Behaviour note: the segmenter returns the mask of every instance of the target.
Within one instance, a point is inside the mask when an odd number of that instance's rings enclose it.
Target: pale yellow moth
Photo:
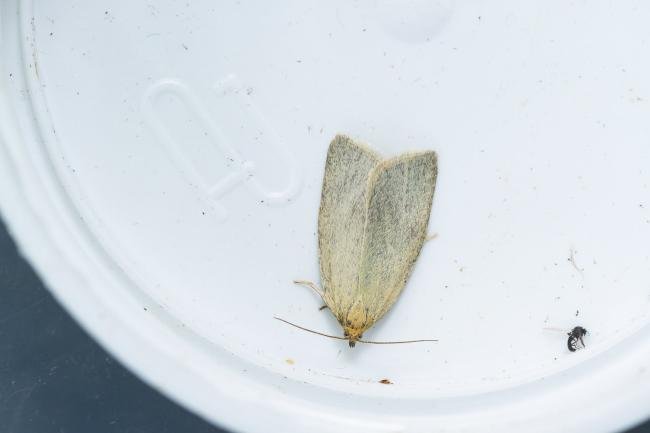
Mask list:
[[[343,337],[327,336],[347,340],[352,348],[356,342],[383,344],[396,342],[375,342],[362,340],[362,334],[371,327],[388,311],[402,291],[411,273],[414,264],[427,237],[427,228],[437,176],[437,155],[432,151],[406,153],[387,160],[368,147],[344,135],[337,135],[330,144],[327,156],[318,221],[318,240],[322,289],[308,281],[294,281],[309,286],[317,292],[343,328]],[[431,341],[436,340],[412,340],[400,342]]]

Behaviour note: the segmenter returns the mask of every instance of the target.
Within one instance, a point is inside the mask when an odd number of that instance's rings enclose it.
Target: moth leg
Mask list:
[[[584,343],[582,335],[579,339],[581,344],[583,348],[587,348],[586,347]]]
[[[323,306],[319,307],[319,311],[321,311],[325,309],[330,308],[326,305],[321,305]]]
[[[434,234],[427,235],[425,239],[425,243],[426,242],[430,241],[434,239],[439,235],[436,233],[432,233]]]
[[[322,298],[324,294],[322,290],[314,283],[310,281],[304,280],[294,280],[293,282],[296,284],[303,285],[309,287],[313,290]]]

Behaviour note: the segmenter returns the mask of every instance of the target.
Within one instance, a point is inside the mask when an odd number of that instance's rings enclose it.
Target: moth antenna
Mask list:
[[[420,339],[416,340],[412,340],[390,341],[378,341],[360,340],[356,340],[357,342],[367,344],[405,344],[409,343],[430,342],[436,342],[439,340],[435,339]]]
[[[349,341],[349,339],[344,337],[337,336],[324,333],[309,329],[301,326],[279,317],[275,316],[273,318],[302,330],[318,335],[330,338]],[[408,343],[429,342],[436,342],[439,340],[433,339],[420,339],[418,340],[389,341],[378,341],[360,340],[356,340],[357,342],[367,344],[404,344]]]
[[[302,330],[315,334],[330,338],[342,340],[348,340],[348,338],[322,333],[314,330],[309,329],[293,323],[289,321],[276,316],[274,316],[274,319],[278,320],[295,327]]]

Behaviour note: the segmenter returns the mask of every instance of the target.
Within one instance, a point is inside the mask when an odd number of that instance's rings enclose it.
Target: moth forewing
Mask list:
[[[369,179],[368,209],[362,261],[359,271],[359,287],[364,299],[368,318],[367,328],[371,326],[387,312],[402,291],[411,273],[414,264],[427,237],[427,228],[437,176],[437,159],[434,151],[408,153],[386,161],[375,168]]]
[[[327,154],[318,221],[319,258],[324,301],[339,320],[341,311],[350,301],[351,292],[355,291],[358,282],[358,273],[366,221],[367,183],[370,173],[381,161],[381,157],[368,147],[355,142],[347,136],[337,135],[331,143]]]

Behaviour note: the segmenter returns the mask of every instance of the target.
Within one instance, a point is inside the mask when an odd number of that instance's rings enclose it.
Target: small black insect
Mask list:
[[[567,347],[571,352],[575,352],[578,348],[578,340],[582,346],[582,349],[586,347],[582,338],[587,335],[587,330],[581,326],[575,326],[568,334]]]

